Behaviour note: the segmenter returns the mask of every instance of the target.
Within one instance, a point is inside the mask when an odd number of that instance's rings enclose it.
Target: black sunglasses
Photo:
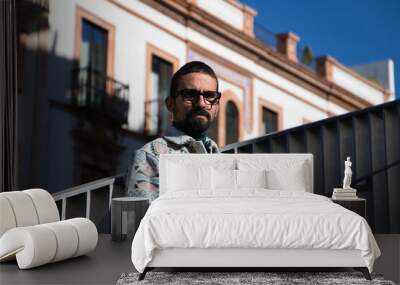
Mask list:
[[[177,91],[177,94],[182,96],[182,100],[193,103],[198,101],[199,100],[199,96],[202,95],[206,102],[212,105],[217,104],[219,101],[221,97],[221,93],[217,91],[204,91],[202,92],[198,90],[194,89],[184,89]]]

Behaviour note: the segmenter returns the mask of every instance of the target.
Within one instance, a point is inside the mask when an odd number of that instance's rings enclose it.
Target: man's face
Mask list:
[[[167,102],[167,107],[169,111],[173,113],[174,121],[183,125],[188,129],[196,133],[201,133],[207,130],[218,114],[219,104],[211,104],[206,101],[202,95],[192,102],[189,102],[183,99],[181,95],[179,95],[175,98],[168,97]],[[182,77],[181,78],[178,85],[178,91],[186,89],[194,89],[202,92],[209,91],[217,91],[217,82],[214,78],[207,74],[195,72],[187,74]]]

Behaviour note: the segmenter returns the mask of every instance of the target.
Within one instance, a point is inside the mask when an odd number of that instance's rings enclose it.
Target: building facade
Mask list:
[[[169,83],[173,73],[186,62],[194,60],[204,61],[216,71],[222,96],[218,118],[208,134],[221,146],[378,104],[394,99],[394,92],[366,79],[330,56],[316,58],[312,67],[303,64],[298,53],[299,37],[291,32],[272,35],[272,44],[267,43],[254,29],[255,10],[235,0],[75,0],[63,1],[51,0],[47,1],[31,1],[42,5],[40,15],[46,23],[33,32],[22,28],[19,35],[24,67],[22,73],[20,135],[21,141],[21,186],[42,186],[52,192],[80,183],[124,171],[134,150],[166,129],[171,118],[164,106],[164,99],[169,93]]]

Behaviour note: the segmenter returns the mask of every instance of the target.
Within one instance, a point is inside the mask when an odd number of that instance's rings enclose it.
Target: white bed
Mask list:
[[[156,267],[348,267],[362,268],[367,279],[372,271],[374,260],[381,254],[366,220],[356,214],[332,202],[326,197],[313,194],[313,159],[311,154],[218,154],[214,155],[186,154],[167,154],[160,157],[160,197],[152,203],[141,223],[132,244],[132,261],[137,270],[142,273],[141,279],[149,269]]]

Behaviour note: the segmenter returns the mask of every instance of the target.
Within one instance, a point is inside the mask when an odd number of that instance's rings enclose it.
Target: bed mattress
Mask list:
[[[202,193],[198,191],[186,191],[182,193],[173,192],[164,194],[153,202],[141,222],[132,244],[132,261],[136,269],[141,273],[153,258],[155,250],[178,248],[183,249],[219,249],[223,248],[240,249],[308,249],[359,250],[366,266],[371,273],[374,261],[379,256],[380,252],[369,226],[364,218],[334,203],[327,197],[306,192],[258,189],[244,189],[240,191],[221,191],[218,195]]]

